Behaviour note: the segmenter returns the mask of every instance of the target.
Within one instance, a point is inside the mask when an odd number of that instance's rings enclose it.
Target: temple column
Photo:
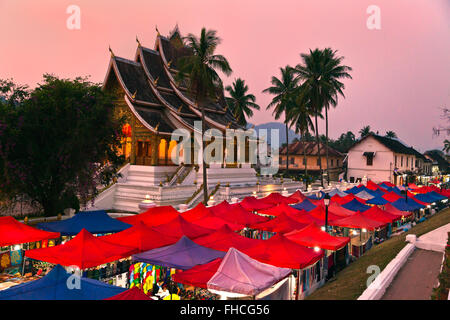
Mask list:
[[[135,126],[136,122],[135,117],[132,117],[131,124],[132,129],[131,132],[131,144],[130,163],[133,165],[137,164],[136,163],[136,141],[135,130]]]

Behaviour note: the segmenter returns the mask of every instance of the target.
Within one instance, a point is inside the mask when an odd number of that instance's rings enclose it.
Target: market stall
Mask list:
[[[202,227],[213,230],[218,230],[225,225],[227,225],[232,229],[237,231],[243,229],[245,226],[241,224],[234,223],[226,221],[219,217],[214,215],[203,203],[199,203],[197,206],[185,212],[181,213],[181,216],[187,221]]]
[[[103,210],[98,211],[92,211],[80,212],[71,218],[65,220],[43,223],[38,223],[37,227],[43,230],[54,232],[58,232],[64,236],[72,236],[78,234],[83,228],[93,234],[102,234],[119,232],[131,227],[131,225],[112,218]]]
[[[230,204],[226,201],[214,206],[210,207],[209,206],[209,210],[216,216],[224,220],[232,223],[239,224],[246,226],[257,223],[267,221],[267,218],[254,214],[244,209],[239,203],[235,204]]]
[[[57,265],[43,278],[9,288],[0,292],[0,300],[98,300],[105,299],[118,294],[124,292],[124,288],[109,285],[102,282],[78,276],[78,280],[73,280],[73,275],[69,273],[61,266]],[[71,283],[74,287],[67,285]]]
[[[117,218],[117,220],[133,225],[139,222],[143,222],[148,226],[155,226],[163,224],[168,222],[173,219],[179,215],[178,211],[171,206],[158,206],[149,209],[142,213],[130,216],[122,217]]]

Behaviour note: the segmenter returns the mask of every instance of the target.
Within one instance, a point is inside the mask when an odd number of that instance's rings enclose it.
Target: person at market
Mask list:
[[[163,284],[163,281],[162,280],[158,281],[153,287],[152,294],[152,296],[156,296],[161,289]]]
[[[159,292],[155,295],[161,300],[162,300],[166,297],[170,295],[170,291],[168,290],[167,285],[163,285]]]

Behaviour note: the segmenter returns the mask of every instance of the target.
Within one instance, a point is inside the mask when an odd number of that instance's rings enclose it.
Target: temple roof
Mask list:
[[[174,76],[179,58],[191,54],[191,50],[184,45],[177,26],[172,33],[169,39],[158,34],[154,50],[142,46],[138,40],[138,47],[136,52],[135,61],[117,57],[112,54],[112,70],[116,72],[116,76],[127,95],[129,102],[134,105],[134,111],[140,115],[141,120],[147,122],[153,129],[159,121],[159,131],[168,130],[172,131],[180,125],[192,131],[194,127],[194,121],[201,121],[201,111],[195,103],[191,93],[189,93],[185,87],[181,86],[175,81]],[[209,99],[203,105],[205,112],[206,128],[215,128],[221,130],[242,128],[237,122],[226,103],[223,88],[217,88],[216,99]],[[108,73],[105,84],[109,77]]]
[[[304,152],[308,156],[317,156],[318,152],[317,143],[314,141],[299,141],[289,144],[289,155],[304,155]],[[328,146],[328,153],[330,156],[343,157],[345,156],[338,151]],[[326,153],[326,145],[320,142],[320,155],[325,157]],[[280,149],[280,155],[286,155],[286,145]],[[304,150],[305,147],[305,151]]]

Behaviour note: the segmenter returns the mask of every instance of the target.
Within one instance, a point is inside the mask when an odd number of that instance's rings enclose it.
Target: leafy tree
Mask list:
[[[49,216],[58,214],[67,207],[78,209],[80,201],[84,205],[89,199],[97,194],[97,185],[102,184],[107,185],[116,175],[117,169],[125,160],[115,152],[120,147],[122,119],[114,118],[113,111],[112,98],[102,91],[100,86],[92,83],[83,78],[77,78],[73,80],[62,79],[49,75],[44,75],[44,81],[33,90],[23,86],[17,86],[11,81],[0,81],[0,91],[3,98],[0,102],[0,190],[9,197],[24,196],[34,205],[42,209],[45,215]]]
[[[241,78],[237,78],[233,83],[232,86],[227,86],[226,89],[230,95],[230,97],[226,97],[227,104],[230,106],[233,113],[238,123],[243,126],[247,125],[246,117],[251,118],[253,115],[253,109],[260,110],[260,106],[255,103],[256,99],[254,95],[247,93],[249,88]]]
[[[227,60],[224,56],[215,54],[215,50],[221,41],[215,30],[207,30],[203,27],[199,37],[191,33],[185,38],[186,44],[191,50],[193,54],[185,56],[180,58],[178,63],[179,71],[176,76],[177,81],[184,81],[188,76],[188,89],[195,98],[195,102],[201,111],[202,117],[202,138],[206,131],[205,122],[205,112],[204,107],[208,102],[208,100],[215,99],[218,90],[222,90],[223,85],[217,71],[221,71],[227,75],[231,74],[232,70]],[[206,164],[203,158],[203,164],[202,168],[203,174],[203,185],[204,203],[206,204],[208,200],[208,189]],[[205,148],[205,141],[202,139],[202,154]]]
[[[395,132],[393,131],[387,131],[385,135],[385,137],[393,139],[393,138],[397,138],[397,136]]]
[[[361,138],[362,138],[372,133],[371,129],[369,125],[365,126],[359,131],[359,133]]]
[[[337,51],[333,51],[330,47],[322,50],[316,49],[313,51],[310,50],[309,54],[301,54],[302,62],[295,67],[294,71],[303,82],[300,89],[304,92],[300,96],[307,100],[303,103],[309,103],[316,114],[315,120],[316,136],[318,147],[322,187],[323,185],[323,175],[320,154],[320,149],[318,133],[317,118],[323,109],[325,112],[326,134],[325,145],[326,159],[328,172],[329,163],[328,148],[328,110],[330,106],[336,107],[339,95],[345,97],[343,91],[345,87],[341,80],[347,78],[352,78],[348,72],[353,68],[342,64],[343,57],[336,56]],[[327,174],[327,179],[329,184],[329,174]]]
[[[304,104],[295,104],[293,108],[289,112],[289,116],[291,123],[295,125],[295,132],[300,133],[303,141],[303,149],[305,172],[304,177],[305,177],[305,191],[308,187],[308,180],[306,180],[306,177],[308,177],[307,165],[306,148],[307,139],[306,141],[306,135],[309,134],[309,130],[314,130],[314,126],[311,118],[314,114],[314,111],[308,105]]]
[[[275,95],[266,109],[270,109],[273,108],[273,114],[277,120],[284,114],[285,115],[286,135],[286,145],[289,145],[289,124],[290,120],[289,115],[289,110],[295,107],[295,98],[298,81],[294,76],[292,68],[289,65],[284,68],[280,68],[281,78],[278,78],[272,75],[271,82],[272,86],[265,89],[263,92]],[[289,148],[286,148],[286,175],[289,170]]]

